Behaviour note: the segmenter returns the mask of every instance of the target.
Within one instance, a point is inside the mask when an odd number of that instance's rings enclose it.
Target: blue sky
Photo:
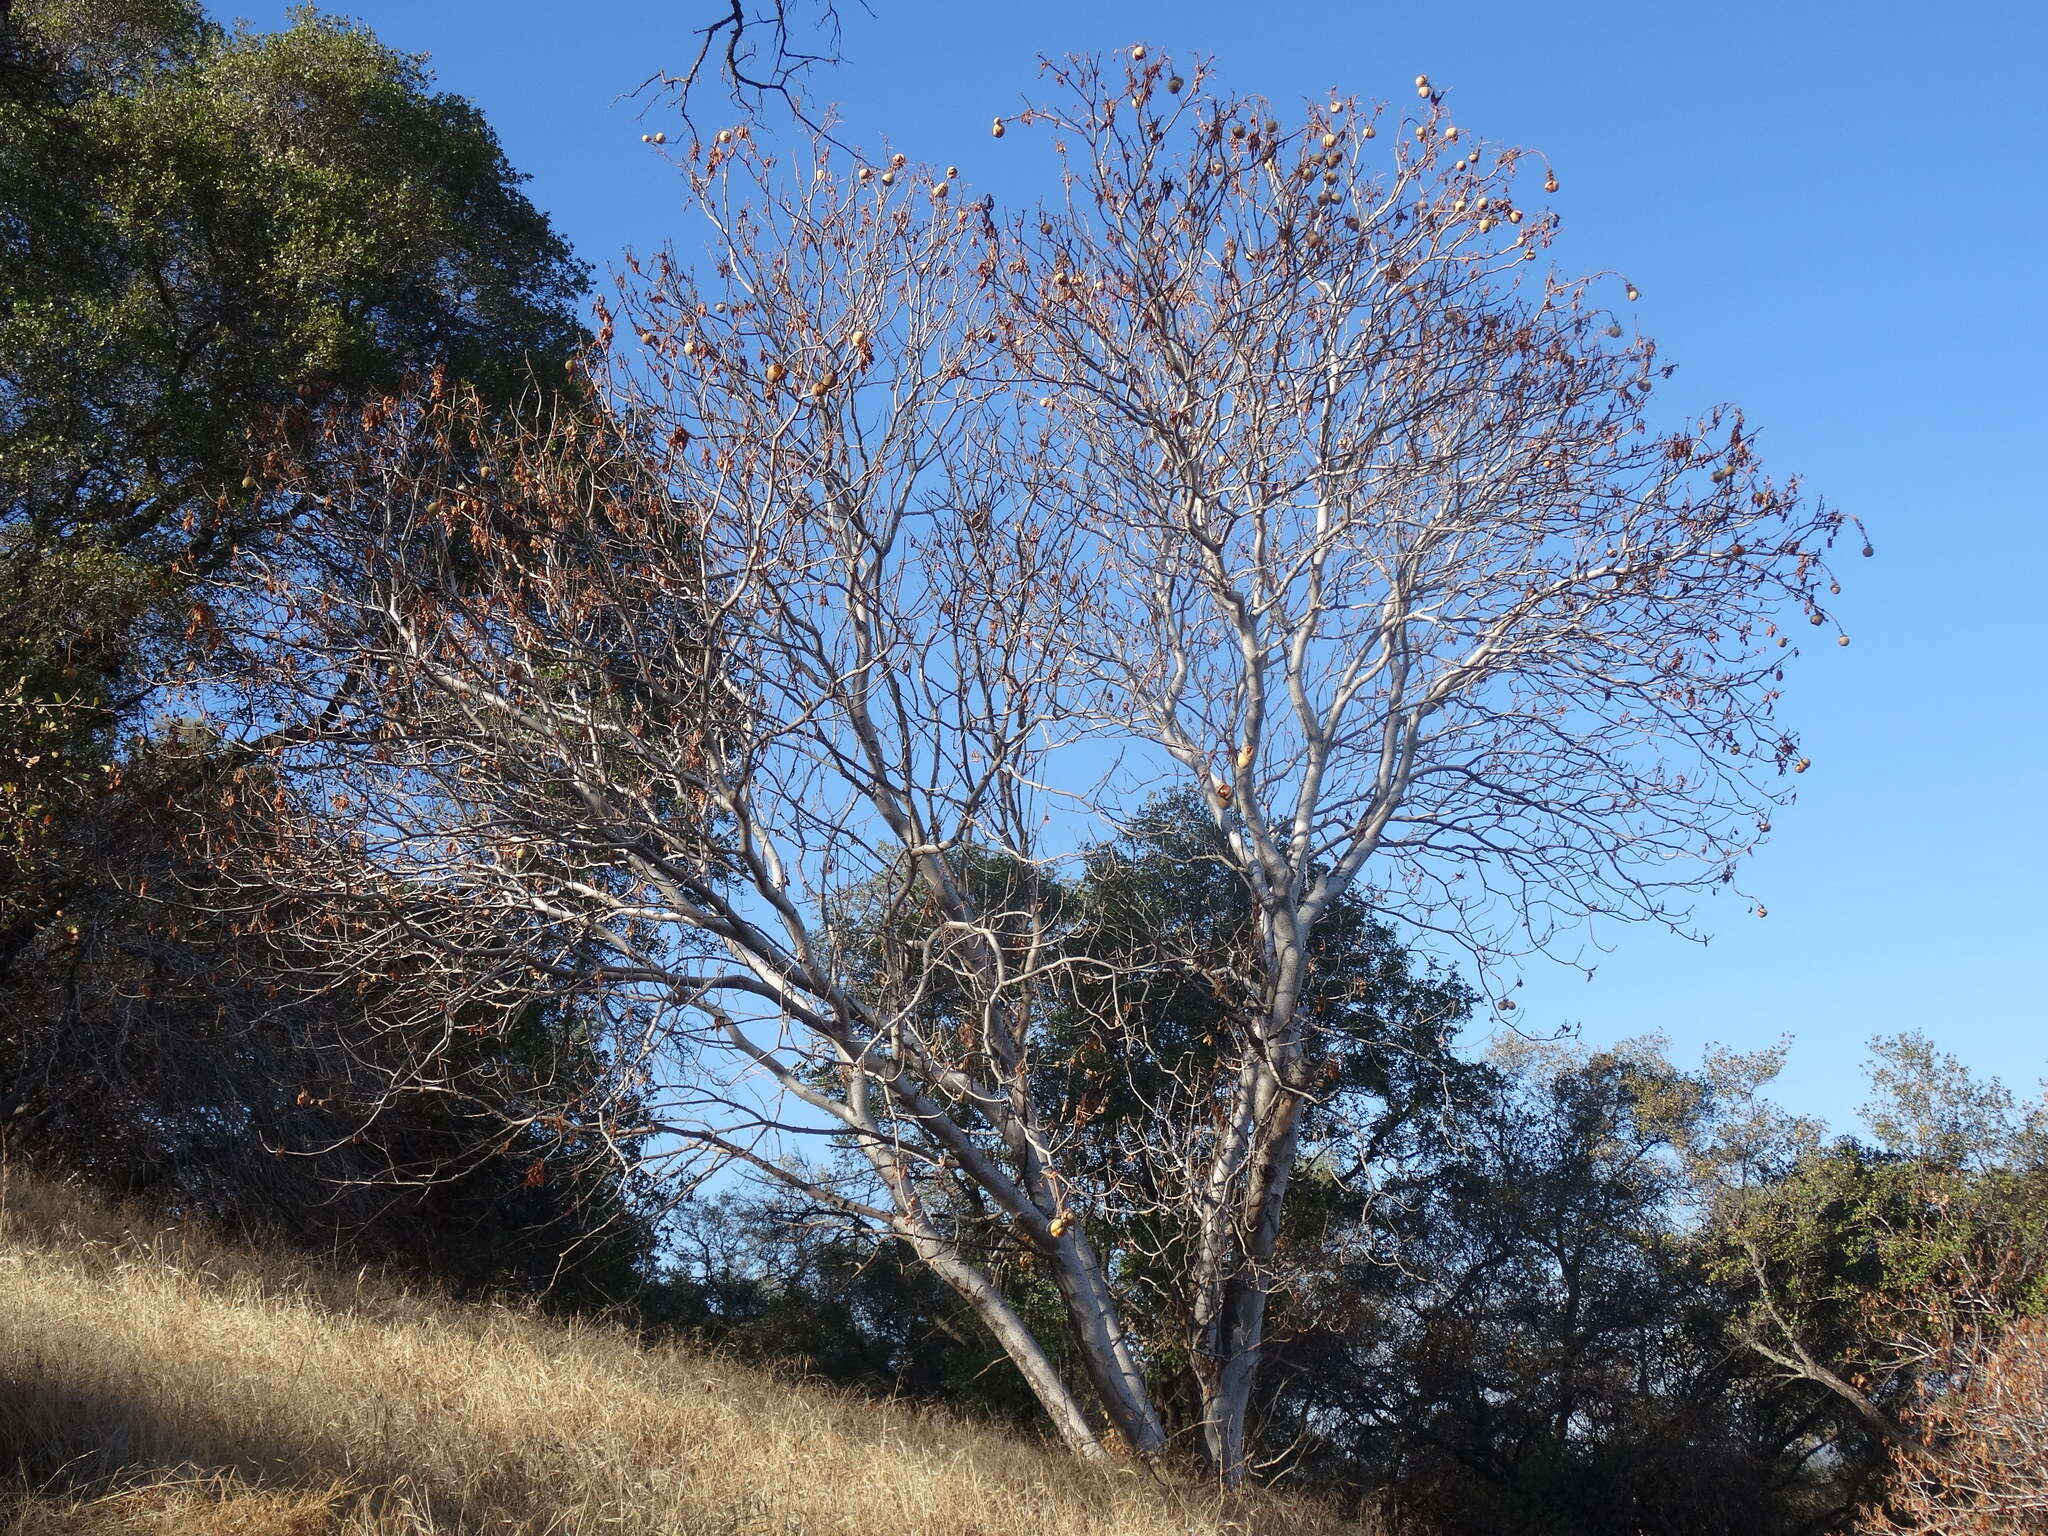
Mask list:
[[[988,121],[1032,90],[1037,56],[1130,45],[1213,55],[1228,85],[1288,102],[1333,87],[1401,105],[1426,72],[1478,133],[1542,149],[1559,168],[1564,266],[1620,270],[1641,287],[1640,323],[1682,367],[1667,396],[1674,409],[1736,399],[1760,428],[1767,458],[1870,526],[1879,558],[1844,561],[1846,650],[1818,646],[1790,680],[1788,718],[1802,728],[1816,765],[1745,882],[1771,910],[1759,921],[1732,901],[1707,906],[1708,947],[1648,932],[1625,933],[1593,982],[1536,964],[1521,995],[1526,1025],[1578,1024],[1593,1042],[1658,1030],[1687,1058],[1710,1040],[1746,1049],[1794,1036],[1782,1100],[1846,1123],[1861,1097],[1861,1046],[1873,1034],[1920,1028],[1972,1065],[2029,1090],[2048,1072],[2048,956],[2038,884],[2048,866],[2044,575],[2048,575],[2048,293],[2041,158],[2048,149],[2048,6],[2016,0],[1967,6],[1819,0],[1701,4],[1336,4],[1041,0],[995,4],[845,0],[845,64],[814,87],[843,108],[848,139],[947,163],[1010,202],[1049,190],[1042,137],[989,138]],[[659,66],[681,67],[702,1],[360,0],[331,8],[367,21],[391,45],[430,53],[439,81],[484,108],[543,209],[600,270],[623,248],[692,241],[674,177],[638,136],[677,121],[618,98]],[[274,27],[285,7],[245,3],[227,13]]]

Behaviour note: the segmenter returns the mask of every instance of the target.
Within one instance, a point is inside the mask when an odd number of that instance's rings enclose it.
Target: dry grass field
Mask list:
[[[551,1321],[521,1307],[450,1303],[371,1273],[320,1267],[108,1209],[57,1183],[0,1173],[0,1536],[454,1536],[461,1534],[812,1536],[1319,1536],[1347,1529],[1310,1506],[1269,1496],[1225,1506],[1200,1487],[1162,1487],[1135,1474],[1088,1474],[1054,1450],[932,1411],[865,1400],[666,1346],[646,1347],[623,1329]]]

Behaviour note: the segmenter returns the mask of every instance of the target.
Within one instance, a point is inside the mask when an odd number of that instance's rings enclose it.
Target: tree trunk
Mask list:
[[[1164,1455],[1166,1433],[1147,1381],[1132,1349],[1112,1295],[1102,1275],[1099,1258],[1085,1236],[1075,1230],[1060,1239],[1054,1275],[1092,1383],[1110,1418],[1134,1455],[1150,1464]]]
[[[967,1302],[1009,1356],[1048,1415],[1064,1443],[1087,1461],[1102,1462],[1111,1455],[1079,1398],[1062,1379],[1055,1364],[1004,1295],[980,1269],[953,1254],[942,1239],[912,1231],[906,1235],[915,1253],[937,1276]]]

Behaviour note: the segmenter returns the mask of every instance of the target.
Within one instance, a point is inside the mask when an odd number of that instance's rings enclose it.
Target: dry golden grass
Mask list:
[[[369,1536],[381,1529],[369,1502],[339,1486],[329,1490],[256,1488],[229,1477],[184,1476],[156,1480],[83,1497],[22,1497],[0,1530],[11,1536],[208,1536]]]
[[[448,1303],[368,1273],[333,1271],[114,1213],[48,1181],[0,1173],[0,1476],[18,1469],[12,1507],[0,1502],[0,1536],[217,1532],[225,1536],[438,1536],[475,1532],[624,1536],[660,1533],[790,1533],[799,1536],[1176,1536],[1213,1532],[1326,1533],[1346,1529],[1309,1505],[1266,1496],[1225,1507],[1199,1487],[1163,1488],[1134,1474],[1090,1474],[1054,1450],[941,1414],[785,1381],[671,1346],[645,1347],[624,1330],[550,1321],[518,1307]]]

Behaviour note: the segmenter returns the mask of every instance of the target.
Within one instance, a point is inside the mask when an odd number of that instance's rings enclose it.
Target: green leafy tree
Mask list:
[[[322,1245],[339,1239],[473,1283],[573,1281],[615,1295],[651,1241],[624,1179],[595,1173],[573,1115],[541,1124],[533,1100],[559,1108],[609,1069],[579,1038],[578,1005],[534,992],[505,1027],[469,1037],[435,1083],[402,1082],[407,1042],[388,996],[321,994],[315,955],[286,956],[196,900],[252,794],[236,758],[192,739],[135,735],[155,674],[218,643],[208,586],[293,509],[258,488],[266,459],[306,442],[321,418],[426,374],[453,380],[488,413],[534,398],[588,402],[568,363],[586,339],[575,313],[588,273],[530,201],[482,114],[362,27],[301,8],[279,32],[222,29],[192,0],[15,0],[0,5],[0,999],[0,1100],[13,1146],[182,1206]]]
[[[278,33],[222,30],[194,0],[15,0],[0,7],[0,737],[0,967],[11,963],[79,892],[104,844],[96,829],[116,732],[137,704],[150,657],[207,636],[190,595],[270,514],[255,480],[266,435],[289,431],[312,409],[438,367],[503,400],[539,375],[556,379],[582,336],[573,310],[588,274],[526,196],[487,123],[471,103],[435,90],[422,60],[387,48],[365,29],[303,9]]]
[[[1908,1034],[1874,1042],[1867,1138],[1718,1142],[1699,1164],[1707,1182],[1719,1274],[1743,1301],[1742,1332],[1750,1348],[1784,1374],[1822,1388],[1839,1407],[1870,1465],[1889,1457],[1935,1478],[1956,1449],[1928,1430],[1928,1400],[1965,1387],[1970,1361],[1988,1355],[2014,1323],[2048,1313],[2048,1151],[2042,1110],[2023,1112],[2004,1085],[1976,1077],[1923,1036]]]
[[[1434,1531],[1453,1533],[1761,1533],[1798,1530],[1819,1509],[1845,1503],[1810,1463],[1832,1427],[1819,1392],[1782,1385],[1736,1339],[1740,1300],[1717,1284],[1688,1226],[1685,1146],[1741,1108],[1721,1090],[1733,1062],[1683,1071],[1651,1040],[1595,1052],[1510,1038],[1466,1083],[1449,1130],[1389,1180],[1329,1283],[1353,1298],[1280,1402],[1321,1474],[1375,1492]]]

